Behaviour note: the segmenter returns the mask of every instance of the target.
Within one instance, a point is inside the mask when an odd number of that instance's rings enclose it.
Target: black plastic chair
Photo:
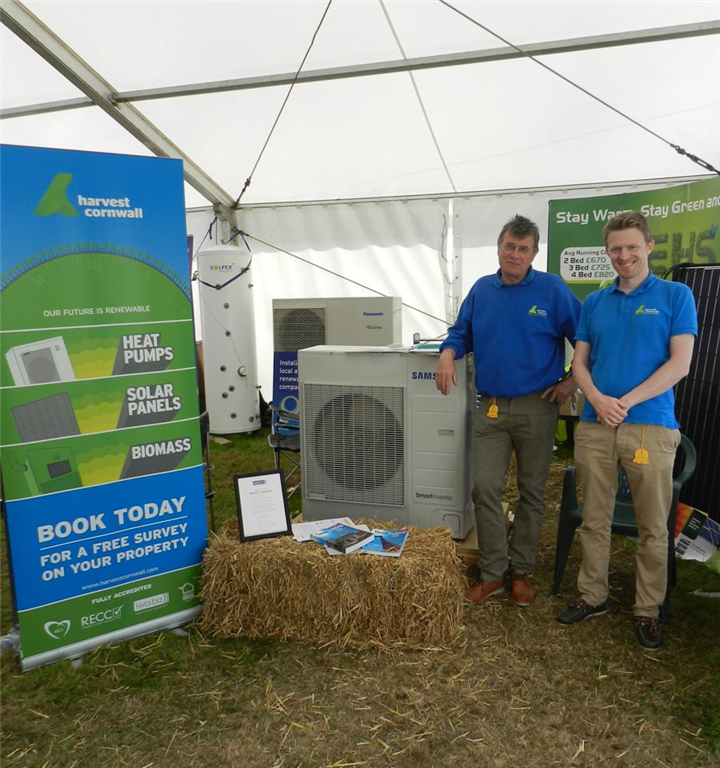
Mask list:
[[[582,505],[578,504],[576,489],[576,467],[570,466],[565,471],[559,516],[553,585],[552,590],[555,595],[559,592],[575,531],[582,522]],[[675,462],[671,507],[668,513],[668,578],[665,598],[660,610],[660,620],[666,623],[669,618],[669,601],[671,584],[675,583],[675,562],[674,543],[677,506],[681,489],[694,473],[697,460],[696,450],[689,438],[682,434]],[[619,465],[618,486],[611,528],[612,533],[633,537],[638,537],[638,528],[634,508],[628,483],[624,470]]]
[[[211,464],[210,453],[210,425],[209,412],[205,411],[200,414],[199,420],[201,437],[201,445],[203,457],[203,463],[206,491],[205,496],[209,509],[211,530],[215,532],[214,501],[214,497],[215,493],[212,487],[212,471],[215,467]]]
[[[268,441],[274,452],[275,468],[284,473],[286,488],[290,487],[289,480],[300,471],[300,431],[297,413],[293,413],[278,408],[269,402],[269,407],[272,413],[271,422],[271,432],[268,437]],[[287,494],[289,500],[300,486],[299,479],[297,483]],[[283,458],[291,470],[286,475],[282,463]]]

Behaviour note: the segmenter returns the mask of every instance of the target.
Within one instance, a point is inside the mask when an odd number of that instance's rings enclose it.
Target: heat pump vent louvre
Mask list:
[[[321,307],[315,308],[275,308],[274,313],[274,348],[276,352],[297,352],[301,349],[326,343],[326,326],[325,309]]]
[[[307,492],[329,500],[348,501],[401,506],[405,504],[404,472],[405,451],[404,436],[404,391],[402,387],[354,386],[327,384],[306,384],[302,392],[309,428],[310,454],[304,458],[309,464]]]
[[[62,380],[56,363],[51,350],[49,349],[42,349],[31,352],[24,352],[21,356],[22,363],[26,371],[29,382],[34,384],[58,382]]]

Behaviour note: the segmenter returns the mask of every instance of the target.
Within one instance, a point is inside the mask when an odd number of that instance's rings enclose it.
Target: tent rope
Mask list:
[[[705,169],[719,175],[720,171],[715,168],[709,163],[668,140],[641,123],[552,68],[521,48],[515,45],[467,14],[459,10],[445,0],[437,0],[442,4],[493,36],[543,68],[609,109],[674,149],[680,154],[685,156]]]
[[[707,170],[719,175],[720,175],[720,172],[710,164],[693,154],[687,151],[678,145],[671,144],[678,154],[686,156],[694,162]]]
[[[427,126],[436,150],[451,186],[453,192],[457,193],[457,189],[437,139],[418,88],[415,77],[412,71],[408,71],[417,98]],[[407,60],[407,56],[387,10],[384,0],[380,0],[380,4],[398,48],[404,60]]]
[[[327,268],[301,257],[278,246],[263,240],[244,231],[239,232],[245,238],[249,238],[270,248],[284,254],[294,258],[309,265],[378,295],[384,297],[388,297],[388,295]],[[450,327],[451,323],[412,305],[402,302],[402,306],[445,324]]]
[[[246,180],[242,189],[238,197],[233,204],[233,208],[237,209],[243,195],[250,185],[254,174],[267,147],[275,129],[283,112],[305,63],[313,46],[320,29],[324,22],[333,0],[329,0],[324,12],[316,29],[313,35],[309,46],[295,75],[286,95],[281,107],[249,176]]]

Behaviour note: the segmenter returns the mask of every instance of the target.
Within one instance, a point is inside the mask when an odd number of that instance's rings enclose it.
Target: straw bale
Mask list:
[[[218,637],[275,638],[301,640],[318,646],[330,644],[357,648],[372,646],[389,649],[448,648],[462,630],[462,593],[465,583],[462,567],[448,529],[411,527],[402,555],[396,558],[358,554],[331,556],[316,542],[299,543],[289,536],[240,543],[237,521],[231,520],[213,537],[205,553],[202,589],[204,607],[201,620],[203,628]],[[373,521],[373,527],[393,527]]]

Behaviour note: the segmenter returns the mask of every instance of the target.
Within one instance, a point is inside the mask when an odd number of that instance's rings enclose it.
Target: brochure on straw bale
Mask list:
[[[319,532],[310,534],[312,539],[326,546],[330,554],[349,554],[356,551],[374,539],[374,535],[366,525],[356,526],[337,523]]]
[[[374,539],[361,548],[361,553],[390,557],[399,557],[401,554],[408,536],[408,530],[395,530],[373,529]]]

